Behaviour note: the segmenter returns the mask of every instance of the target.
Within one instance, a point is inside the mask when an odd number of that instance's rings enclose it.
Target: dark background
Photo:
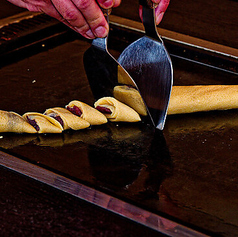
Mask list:
[[[238,1],[236,0],[200,0],[196,1],[188,0],[171,0],[167,11],[159,27],[177,32],[214,42],[231,47],[238,48]],[[122,3],[120,7],[113,9],[113,14],[134,20],[139,21],[137,0],[122,0]],[[17,13],[24,11],[24,9],[19,8],[4,0],[0,0],[1,3],[0,18],[4,18]]]

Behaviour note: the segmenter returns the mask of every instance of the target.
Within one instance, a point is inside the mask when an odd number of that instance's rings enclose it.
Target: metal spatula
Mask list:
[[[134,88],[138,90],[137,86],[131,77],[127,72],[108,51],[107,46],[108,36],[104,38],[97,38],[92,41],[92,45],[86,51],[84,54],[84,65],[87,76],[93,95],[96,100],[103,97],[108,96],[114,96],[113,92],[115,87],[119,85],[127,85]],[[106,19],[109,20],[109,10],[103,10]],[[151,117],[148,115],[145,120],[152,123]],[[143,104],[146,108],[144,101]]]
[[[155,20],[155,5],[149,0],[140,0],[140,4],[142,5],[143,23],[145,30],[145,36],[144,36],[131,44],[123,51],[118,60],[118,61],[131,76],[137,85],[140,92],[149,110],[155,125],[157,129],[163,130],[166,118],[168,105],[172,86],[173,74],[172,63],[162,40],[157,31]]]

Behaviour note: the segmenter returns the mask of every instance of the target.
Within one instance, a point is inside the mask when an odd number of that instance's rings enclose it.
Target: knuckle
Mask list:
[[[78,25],[75,27],[74,27],[80,34],[84,34],[90,29],[88,25],[86,24],[81,24],[83,25]]]
[[[76,12],[72,11],[66,11],[64,15],[64,18],[69,22],[73,22],[77,21],[78,18]]]
[[[89,23],[91,23],[89,24],[93,26],[91,27],[98,27],[96,26],[100,25],[101,21],[101,18],[99,17],[94,17],[96,18],[92,18]]]
[[[91,3],[91,1],[89,0],[80,0],[77,4],[79,8],[80,9],[84,10],[90,7]]]

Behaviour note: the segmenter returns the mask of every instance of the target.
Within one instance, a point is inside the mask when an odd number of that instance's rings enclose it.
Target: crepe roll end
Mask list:
[[[107,123],[107,119],[104,114],[94,108],[83,102],[76,100],[72,100],[67,106],[66,104],[66,109],[68,110],[75,115],[80,117],[88,122],[92,125],[99,125]]]
[[[24,133],[37,133],[33,126],[30,125],[23,117],[18,114],[14,112],[9,112],[0,110],[0,132],[5,132]]]
[[[126,85],[121,85],[123,86],[118,86],[114,87],[113,94],[114,97],[118,100],[134,109],[136,112],[143,116],[146,116],[147,114],[147,110],[144,102],[140,94],[137,89],[134,88]]]
[[[63,129],[63,128],[60,123],[56,120],[50,117],[40,113],[34,112],[28,112],[23,115],[23,118],[36,129],[38,133],[62,133]]]
[[[112,97],[104,97],[95,102],[94,107],[104,114],[110,121],[115,122],[137,122],[141,121],[141,119],[139,115],[136,111],[125,104]]]
[[[55,107],[56,108],[51,108],[46,110],[44,113],[44,114],[57,120],[61,122],[64,130],[70,129],[77,130],[84,129],[90,126],[90,123],[83,119],[75,115],[66,109],[65,108]]]

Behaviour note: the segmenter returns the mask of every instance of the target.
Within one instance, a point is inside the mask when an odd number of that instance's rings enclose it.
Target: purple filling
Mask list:
[[[79,116],[79,118],[82,114],[82,111],[76,106],[71,107],[67,106],[67,110],[68,110],[75,115]]]
[[[100,106],[97,106],[96,109],[101,112],[106,114],[110,114],[113,112],[108,108]]]
[[[62,127],[64,127],[64,123],[60,116],[51,114],[50,117],[54,118],[56,120],[60,123]]]
[[[36,121],[34,119],[30,119],[27,115],[27,119],[30,125],[31,125],[37,130],[35,131],[39,131],[40,130],[39,126],[38,126]]]

